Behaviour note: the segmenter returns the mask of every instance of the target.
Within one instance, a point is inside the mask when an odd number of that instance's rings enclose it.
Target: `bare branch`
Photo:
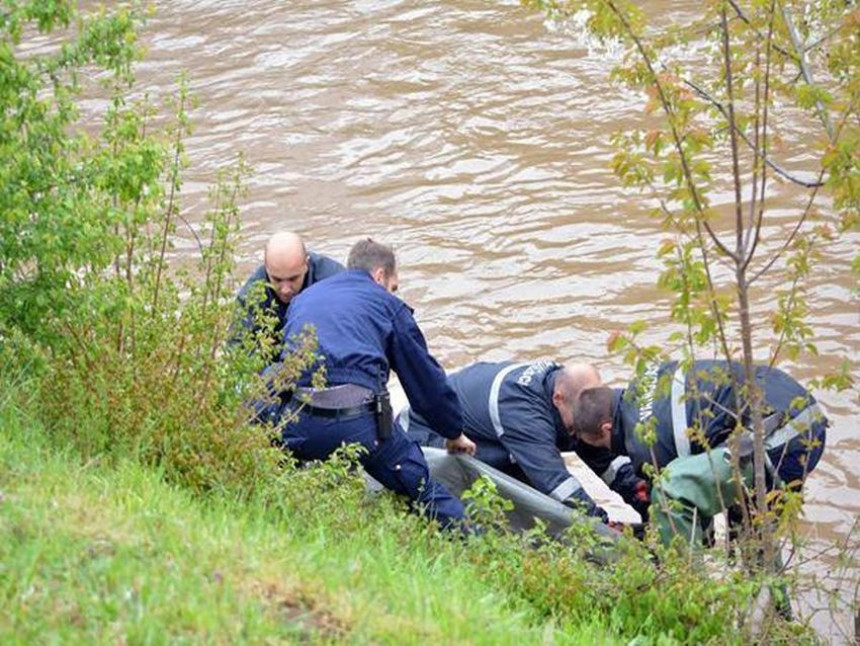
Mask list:
[[[790,181],[805,188],[818,188],[822,186],[820,182],[805,180],[790,173],[771,160],[766,154],[763,158],[765,164],[781,176]],[[683,82],[696,92],[701,97],[705,99],[717,108],[726,119],[728,119],[728,114],[725,107],[716,99],[699,86],[686,78]],[[754,144],[744,132],[738,129],[737,135],[752,149],[754,149]]]
[[[674,111],[654,67],[653,62],[645,48],[640,37],[634,31],[625,14],[615,3],[610,1],[608,5],[624,27],[634,44],[653,79],[653,83],[659,95],[661,105],[669,118],[669,124],[674,144],[679,156],[684,176],[689,187],[696,210],[700,215],[704,213],[704,206],[699,195],[686,155],[681,144],[683,139],[676,127]],[[712,240],[721,251],[737,262],[737,258],[718,238],[707,222],[704,222],[704,227]]]
[[[731,62],[731,50],[729,40],[727,15],[724,8],[721,12],[721,25],[723,52],[723,60],[728,98],[728,117],[731,151],[732,173],[735,201],[735,210],[736,256],[737,262],[741,265],[741,259],[745,256],[743,244],[743,228],[742,197],[741,193],[742,183],[740,171],[738,138],[734,108],[734,81]]]
[[[789,236],[780,248],[770,260],[749,280],[749,284],[755,282],[758,278],[769,270],[779,257],[781,257],[791,245],[808,217],[818,193],[819,189],[824,186],[823,178],[826,170],[822,168],[819,173],[819,178],[817,184],[811,192],[806,206],[796,225]],[[850,117],[853,115],[857,105],[857,99],[855,99],[844,112],[842,120],[839,123],[834,134],[834,140],[838,140]]]
[[[198,250],[202,255],[204,249],[203,244],[198,234],[192,225],[181,214],[177,213],[176,216],[178,219],[182,221],[193,236],[197,244]]]
[[[742,9],[735,0],[729,0],[728,4],[733,8],[737,17],[748,26],[752,28],[751,22]],[[795,53],[778,46],[774,46],[775,50],[798,63],[798,55]],[[759,38],[764,38],[762,34],[756,32]]]
[[[762,121],[760,125],[756,123],[756,140],[754,148],[754,172],[758,173],[758,164],[760,159],[767,163],[769,141],[768,136],[770,87],[773,37],[775,0],[770,3],[765,56],[764,97],[759,95],[760,83],[756,83],[757,120],[760,107],[762,114]],[[761,237],[761,229],[764,219],[764,208],[766,196],[767,178],[766,167],[763,166],[760,193],[758,201],[758,211],[751,219],[750,226],[755,221],[754,233],[748,232],[746,244],[749,245],[749,251],[743,265],[742,271],[746,272],[754,256]],[[762,139],[760,146],[758,139],[760,131]],[[751,204],[751,216],[755,208]]]
[[[731,355],[728,345],[728,341],[724,321],[716,302],[713,275],[711,269],[711,261],[707,246],[703,242],[704,236],[701,230],[701,220],[696,218],[697,235],[699,236],[702,258],[706,273],[710,297],[709,302],[710,307],[718,328],[720,343],[723,353],[725,357],[730,357]]]
[[[797,53],[799,66],[805,81],[810,86],[814,85],[812,74],[806,59],[806,49],[801,42],[791,15],[788,9],[785,5],[781,5],[782,15],[787,27],[789,35]],[[831,141],[834,141],[834,129],[824,105],[820,100],[816,100],[816,109],[821,120],[829,136]]]
[[[716,232],[714,232],[709,223],[703,220],[703,225],[710,238],[719,249],[737,263],[737,255],[729,250],[727,246],[718,238]]]
[[[782,256],[791,245],[808,217],[818,193],[818,188],[814,188],[810,195],[809,199],[805,208],[792,231],[781,247],[769,261],[750,279],[749,283],[751,284],[768,271],[778,258]],[[819,176],[822,180],[824,175],[824,169],[822,169]]]

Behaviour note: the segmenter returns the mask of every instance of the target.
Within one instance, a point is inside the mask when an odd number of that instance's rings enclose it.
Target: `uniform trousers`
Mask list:
[[[360,444],[366,451],[359,456],[359,461],[367,473],[388,489],[409,498],[412,508],[436,520],[446,529],[463,526],[465,515],[463,504],[441,485],[430,477],[428,465],[418,444],[408,438],[404,432],[395,424],[389,437],[382,441],[378,439],[376,418],[372,412],[353,418],[327,418],[313,415],[300,410],[297,420],[286,425],[282,433],[282,445],[300,460],[325,460],[337,449],[345,444]]]

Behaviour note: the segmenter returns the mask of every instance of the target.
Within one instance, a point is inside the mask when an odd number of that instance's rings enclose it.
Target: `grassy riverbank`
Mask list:
[[[343,516],[359,514],[356,520],[304,514],[302,524],[291,524],[289,515],[271,513],[259,506],[214,499],[205,501],[165,484],[159,475],[130,461],[112,466],[80,460],[73,452],[49,446],[44,430],[9,404],[0,413],[0,641],[5,644],[64,643],[303,643],[470,644],[616,643],[594,625],[562,626],[487,582],[470,559],[470,546],[430,533],[417,518],[389,512],[373,523],[362,522],[360,510],[342,510]]]

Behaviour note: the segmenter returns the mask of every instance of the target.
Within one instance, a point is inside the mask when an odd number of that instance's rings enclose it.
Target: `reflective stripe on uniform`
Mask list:
[[[396,419],[397,424],[401,427],[404,432],[408,433],[410,424],[410,407],[407,405],[401,410]]]
[[[771,450],[784,445],[802,434],[809,432],[811,426],[814,422],[823,418],[823,413],[816,403],[804,409],[801,413],[781,427],[775,430],[765,438],[765,449]]]
[[[691,451],[689,438],[687,435],[687,422],[685,396],[686,394],[686,380],[684,370],[678,367],[674,374],[671,392],[672,420],[675,447],[677,456],[681,457],[690,455]]]
[[[499,406],[499,395],[502,383],[505,377],[512,371],[530,364],[522,363],[510,365],[500,371],[495,377],[491,386],[488,403],[490,420],[498,437],[501,437],[505,432],[500,419]]]
[[[611,486],[621,468],[627,464],[631,464],[631,459],[627,456],[618,456],[610,463],[609,467],[605,470],[601,476],[601,478],[606,484]]]
[[[561,502],[565,500],[582,488],[579,482],[572,476],[565,480],[549,493],[550,497]]]

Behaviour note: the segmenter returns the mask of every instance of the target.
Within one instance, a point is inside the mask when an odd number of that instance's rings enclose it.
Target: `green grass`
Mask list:
[[[478,572],[467,542],[446,538],[428,530],[418,518],[385,511],[391,502],[383,497],[334,516],[324,504],[322,513],[297,515],[219,498],[202,499],[165,484],[159,474],[129,461],[114,466],[83,461],[73,453],[50,445],[46,430],[8,402],[0,402],[0,644],[198,644],[346,643],[399,644],[616,644],[598,625],[560,626],[492,584]]]

